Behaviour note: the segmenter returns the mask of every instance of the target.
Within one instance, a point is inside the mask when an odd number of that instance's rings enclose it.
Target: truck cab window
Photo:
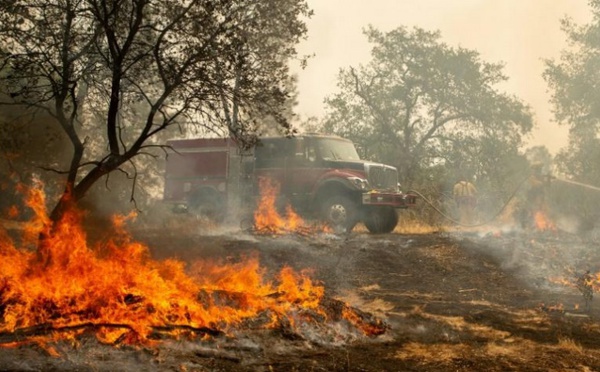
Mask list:
[[[335,139],[323,138],[316,141],[317,148],[319,157],[324,160],[332,160],[355,161],[360,160],[357,152],[352,142],[343,140]]]
[[[306,159],[310,162],[315,162],[317,159],[317,152],[314,146],[312,145],[306,147]]]
[[[256,164],[256,168],[277,168],[284,167],[287,155],[290,151],[290,142],[284,142],[287,138],[278,138],[276,139],[265,140],[263,144],[257,147],[255,151]]]

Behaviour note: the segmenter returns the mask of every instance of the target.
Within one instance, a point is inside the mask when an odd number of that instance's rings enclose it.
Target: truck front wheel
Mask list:
[[[394,230],[398,222],[398,216],[394,208],[390,207],[371,207],[366,213],[364,223],[368,230],[372,233],[379,234],[384,233],[388,233]]]
[[[346,197],[342,196],[334,196],[325,200],[321,209],[323,218],[328,225],[337,231],[342,230],[340,231],[348,232],[353,229],[357,222],[357,208],[356,204]]]

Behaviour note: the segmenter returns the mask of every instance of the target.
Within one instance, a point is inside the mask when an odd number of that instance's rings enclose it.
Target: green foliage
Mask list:
[[[598,135],[600,124],[600,0],[590,0],[589,5],[593,16],[590,24],[578,25],[568,18],[562,20],[562,28],[566,35],[568,46],[561,51],[560,59],[547,60],[544,75],[552,93],[551,100],[557,122],[569,126],[569,145],[556,156],[556,163],[559,176],[570,178],[589,185],[600,186],[600,142]],[[597,224],[600,215],[597,211],[600,198],[598,191],[575,185],[562,183],[559,187],[561,191],[558,202],[564,213],[577,217],[584,226],[590,228]]]
[[[339,91],[326,99],[328,110],[326,119],[321,129],[353,140],[361,149],[364,157],[396,166],[399,170],[402,183],[409,187],[420,189],[448,190],[460,171],[473,177],[490,192],[509,193],[513,173],[526,165],[525,160],[519,153],[522,136],[531,130],[533,124],[530,109],[517,98],[499,91],[497,85],[507,79],[502,72],[502,65],[484,62],[476,51],[452,47],[440,41],[440,32],[430,32],[419,28],[409,29],[401,27],[386,33],[369,26],[364,33],[373,45],[371,61],[365,65],[341,69],[338,78]]]
[[[311,15],[305,0],[248,0],[226,1],[200,0],[79,0],[75,1],[43,0],[11,0],[3,4],[0,11],[0,50],[9,51],[0,54],[0,90],[4,95],[1,104],[28,108],[23,113],[42,112],[67,136],[72,152],[69,161],[47,166],[66,177],[64,190],[71,190],[75,200],[81,199],[96,182],[113,171],[120,170],[136,182],[147,161],[161,153],[162,135],[170,128],[192,128],[233,136],[245,143],[253,142],[258,129],[257,120],[269,116],[275,125],[289,131],[290,125],[281,113],[288,99],[287,85],[289,81],[288,60],[296,55],[295,45],[307,33],[303,18]]]
[[[494,150],[485,148],[487,143],[514,152],[521,143],[521,136],[532,128],[532,120],[528,107],[514,97],[499,92],[494,85],[505,80],[501,65],[482,62],[476,52],[462,48],[454,48],[442,43],[438,32],[430,32],[417,28],[411,31],[401,27],[385,34],[371,27],[364,32],[373,45],[371,62],[367,65],[341,69],[338,80],[339,92],[326,99],[329,110],[325,129],[352,139],[364,149],[367,156],[397,166],[406,182],[418,181],[420,172],[436,164],[442,163],[450,167],[467,167],[471,172],[481,168],[484,155],[493,156]]]
[[[569,46],[562,50],[560,58],[556,60],[547,60],[544,76],[552,91],[552,101],[555,115],[558,121],[569,125],[573,134],[579,136],[584,136],[588,134],[597,132],[600,116],[600,91],[598,87],[600,80],[600,57],[599,53],[600,49],[600,1],[593,0],[589,2],[594,16],[590,24],[580,26],[575,24],[568,18],[562,19],[562,28],[566,35]]]

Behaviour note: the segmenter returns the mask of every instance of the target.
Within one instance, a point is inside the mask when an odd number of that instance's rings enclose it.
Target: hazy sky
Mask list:
[[[388,31],[400,26],[418,26],[427,30],[441,30],[441,40],[451,45],[477,50],[486,62],[505,62],[504,72],[511,79],[501,87],[507,92],[515,94],[532,107],[536,117],[537,128],[531,141],[532,145],[544,144],[554,153],[566,142],[567,129],[553,123],[546,83],[541,76],[544,68],[543,59],[557,57],[559,52],[565,45],[565,35],[560,29],[560,19],[568,15],[579,23],[588,22],[591,16],[586,0],[307,0],[315,14],[308,22],[308,39],[301,44],[299,50],[301,54],[316,54],[310,60],[307,68],[298,72],[299,103],[298,112],[302,117],[323,115],[323,98],[335,92],[337,72],[341,68],[369,62],[371,48],[361,30],[370,24],[383,31]]]

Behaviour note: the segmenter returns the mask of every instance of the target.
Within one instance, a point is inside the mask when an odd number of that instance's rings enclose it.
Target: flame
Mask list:
[[[81,226],[82,214],[76,210],[68,210],[51,231],[51,220],[45,212],[45,197],[39,185],[28,191],[27,206],[34,210],[35,216],[23,230],[22,244],[37,244],[41,233],[48,236],[36,250],[18,248],[6,232],[0,228],[0,334],[15,333],[20,334],[18,341],[1,343],[1,347],[13,347],[20,344],[35,343],[43,347],[52,341],[60,339],[74,340],[84,331],[93,329],[99,342],[152,345],[155,333],[164,333],[177,337],[184,335],[205,337],[213,332],[227,333],[235,327],[262,314],[270,314],[271,321],[263,326],[273,326],[275,320],[288,319],[286,324],[294,324],[294,314],[305,312],[324,315],[321,302],[325,289],[311,280],[308,271],[297,272],[289,267],[282,268],[273,282],[265,280],[265,269],[261,268],[257,257],[245,257],[234,263],[199,261],[187,266],[184,262],[173,259],[158,261],[151,258],[147,246],[133,240],[125,230],[126,222],[136,215],[118,216],[113,219],[114,231],[110,240],[91,246],[87,245],[87,237]],[[365,323],[359,325],[365,333],[377,334],[377,328]],[[347,317],[353,316],[350,310]]]
[[[254,222],[256,231],[266,232],[274,234],[280,234],[299,230],[306,227],[304,220],[294,211],[290,205],[286,205],[285,216],[281,216],[278,212],[276,206],[276,202],[279,192],[279,185],[271,179],[267,178],[259,178],[260,199],[256,210],[254,214]]]
[[[555,225],[544,212],[540,211],[537,211],[534,215],[534,219],[536,228],[539,230],[544,231],[550,230],[551,231],[556,231],[556,227]]]
[[[586,306],[588,306],[592,299],[594,293],[600,291],[600,272],[592,273],[589,270],[582,274],[576,274],[571,270],[567,270],[571,272],[569,278],[561,277],[555,277],[549,278],[550,282],[579,290],[583,296],[583,297],[586,302]],[[579,310],[579,303],[574,307]]]
[[[547,305],[543,303],[539,305],[539,308],[543,311],[550,313],[556,312],[557,313],[564,313],[565,309],[564,304],[560,303],[553,305]]]

